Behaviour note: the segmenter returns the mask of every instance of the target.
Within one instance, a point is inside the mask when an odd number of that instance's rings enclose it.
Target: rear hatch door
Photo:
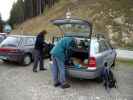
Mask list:
[[[58,26],[60,30],[64,33],[64,36],[69,36],[78,37],[82,37],[91,38],[92,32],[92,24],[89,22],[84,20],[78,19],[58,19],[56,20],[52,20],[52,23],[57,26]]]

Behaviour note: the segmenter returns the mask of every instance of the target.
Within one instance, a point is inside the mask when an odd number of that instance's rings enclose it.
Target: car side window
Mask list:
[[[109,49],[113,49],[112,45],[108,42],[110,41],[107,41],[106,43]]]
[[[102,41],[99,41],[99,52],[103,52],[109,49],[109,48],[104,40],[100,40]]]
[[[112,49],[111,48],[111,47],[107,41],[104,41],[104,43],[106,47],[105,51],[106,50]]]
[[[24,39],[24,44],[23,42],[24,46],[30,46],[34,45],[35,41],[34,38],[29,37]]]

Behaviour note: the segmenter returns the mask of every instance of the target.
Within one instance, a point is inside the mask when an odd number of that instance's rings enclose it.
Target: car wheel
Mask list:
[[[32,60],[31,56],[28,54],[26,54],[23,59],[23,65],[25,66],[31,64]]]
[[[11,62],[8,60],[3,59],[2,61],[5,63]]]

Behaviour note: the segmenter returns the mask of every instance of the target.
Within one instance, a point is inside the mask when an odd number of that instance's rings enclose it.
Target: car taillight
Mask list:
[[[17,52],[18,50],[18,49],[6,48],[0,48],[0,52]]]
[[[88,64],[88,68],[89,67],[95,68],[96,66],[96,61],[95,57],[91,57],[87,60],[89,60]]]
[[[19,51],[16,49],[10,49],[9,52],[13,53]]]

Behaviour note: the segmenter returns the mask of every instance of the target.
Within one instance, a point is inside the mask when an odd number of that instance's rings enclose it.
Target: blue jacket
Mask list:
[[[53,48],[50,53],[52,55],[59,58],[61,61],[65,62],[65,58],[66,54],[65,56],[66,49],[70,47],[72,45],[70,44],[74,42],[74,39],[71,37],[65,37],[63,38],[58,42],[57,43]]]

